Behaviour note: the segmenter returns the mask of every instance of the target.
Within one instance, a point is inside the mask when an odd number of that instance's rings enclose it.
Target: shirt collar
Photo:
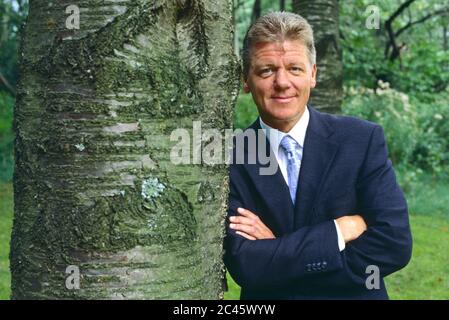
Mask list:
[[[303,114],[299,120],[287,134],[283,132],[273,128],[263,122],[263,120],[259,116],[260,125],[267,135],[271,146],[276,153],[279,149],[279,146],[282,139],[285,135],[290,135],[303,149],[305,138],[306,132],[308,125],[310,116],[309,111],[307,105]]]

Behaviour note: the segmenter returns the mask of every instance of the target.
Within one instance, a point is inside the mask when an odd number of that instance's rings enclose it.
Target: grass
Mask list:
[[[447,262],[449,261],[449,219],[435,216],[411,215],[410,218],[414,243],[412,260],[404,269],[386,278],[386,283],[389,293],[391,299],[449,299],[449,266]]]
[[[0,183],[0,300],[5,300],[10,298],[10,283],[9,260],[9,245],[12,225],[13,203],[12,184]]]

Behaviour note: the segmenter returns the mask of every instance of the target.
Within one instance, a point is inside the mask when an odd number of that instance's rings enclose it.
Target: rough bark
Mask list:
[[[238,73],[232,50],[231,0],[164,0],[150,1],[124,0],[120,1],[88,0],[78,1],[81,13],[79,30],[66,30],[66,9],[73,1],[52,1],[36,0],[31,2],[21,48],[21,78],[19,82],[14,124],[16,134],[15,147],[16,164],[14,178],[15,212],[11,248],[12,298],[163,299],[220,299],[223,295],[224,267],[222,261],[222,246],[227,188],[227,166],[189,165],[174,165],[170,160],[170,133],[177,128],[192,129],[192,121],[202,121],[203,128],[230,129],[232,122],[232,106],[238,91]],[[66,268],[70,265],[78,266],[81,274],[80,289],[69,290],[66,286]]]
[[[312,91],[310,103],[317,108],[324,111],[334,113],[340,112],[343,95],[343,90],[342,86],[343,82],[342,50],[339,41],[339,9],[337,0],[293,0],[293,11],[306,18],[313,28],[317,53],[317,66],[318,70],[317,77],[317,87]]]

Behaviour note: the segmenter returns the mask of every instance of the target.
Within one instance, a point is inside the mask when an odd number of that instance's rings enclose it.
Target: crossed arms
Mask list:
[[[236,230],[236,233],[250,240],[267,239],[274,239],[276,238],[272,232],[263,222],[258,216],[249,210],[242,208],[238,208],[237,211],[241,216],[229,216],[230,224],[229,228]],[[366,223],[360,215],[349,215],[335,219],[338,225],[342,234],[344,242],[346,243],[356,239],[367,229]]]

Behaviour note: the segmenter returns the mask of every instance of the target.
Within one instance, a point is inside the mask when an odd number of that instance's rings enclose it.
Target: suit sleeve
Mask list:
[[[358,176],[357,191],[360,213],[367,223],[368,229],[357,239],[346,244],[345,250],[339,252],[336,229],[333,220],[311,226],[301,228],[292,233],[277,238],[251,241],[238,235],[227,226],[227,233],[225,239],[225,263],[234,279],[240,286],[254,288],[268,286],[283,286],[303,281],[319,286],[345,287],[352,285],[364,285],[367,277],[366,268],[370,265],[376,265],[379,269],[382,277],[403,268],[411,258],[412,239],[409,226],[407,205],[403,194],[398,185],[387,150],[382,128],[377,125],[372,131],[365,157]],[[240,177],[231,169],[231,179],[228,215],[236,215],[236,208],[245,206],[236,186]]]
[[[412,249],[412,238],[409,223],[407,204],[404,195],[397,182],[391,162],[388,158],[388,153],[383,131],[379,125],[372,130],[371,140],[366,153],[365,159],[359,174],[356,187],[360,213],[363,217],[367,224],[367,230],[359,238],[346,244],[346,248],[342,253],[343,269],[336,273],[323,278],[323,284],[332,285],[338,285],[344,282],[364,285],[368,276],[367,267],[371,265],[379,268],[380,275],[384,277],[406,266],[411,259]]]

